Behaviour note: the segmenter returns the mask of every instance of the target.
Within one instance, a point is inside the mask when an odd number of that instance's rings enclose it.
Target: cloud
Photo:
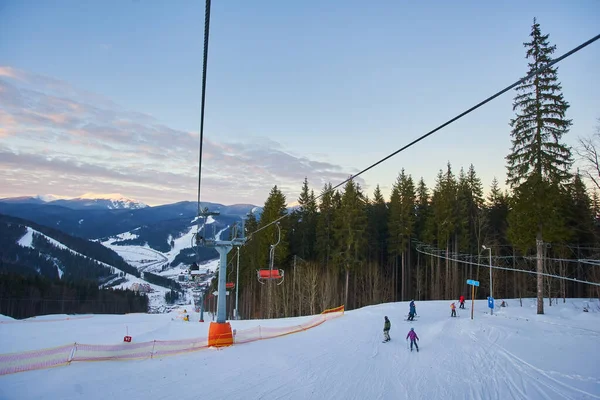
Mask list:
[[[198,134],[171,128],[150,115],[121,107],[111,100],[74,87],[66,82],[5,66],[0,66],[0,136],[3,140],[0,149],[0,178],[3,182],[1,197],[17,195],[51,193],[74,197],[86,192],[118,192],[151,204],[196,199],[198,176]],[[273,185],[277,185],[288,197],[289,202],[296,200],[305,176],[318,193],[326,182],[336,183],[345,179],[354,171],[348,171],[336,164],[295,154],[270,138],[258,137],[245,142],[224,142],[205,139],[202,164],[202,195],[205,200],[229,203],[249,202],[262,205]]]

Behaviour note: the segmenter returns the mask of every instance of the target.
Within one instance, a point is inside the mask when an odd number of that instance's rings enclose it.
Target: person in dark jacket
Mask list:
[[[389,333],[389,332],[391,328],[391,323],[387,316],[385,316],[384,319],[384,330],[383,328],[384,334],[384,341],[386,342],[391,340]]]

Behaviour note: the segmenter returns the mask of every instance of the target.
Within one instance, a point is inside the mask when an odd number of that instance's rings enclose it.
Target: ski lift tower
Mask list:
[[[228,346],[233,344],[233,337],[230,323],[226,321],[226,281],[227,275],[226,271],[227,265],[227,254],[231,251],[233,247],[242,246],[246,240],[244,233],[244,221],[242,218],[241,230],[236,229],[237,225],[233,227],[233,236],[231,240],[222,240],[215,238],[207,240],[205,236],[200,238],[203,245],[207,247],[211,247],[216,249],[220,256],[219,275],[218,280],[217,321],[210,324],[208,342],[209,346],[219,347]],[[218,213],[210,213],[205,208],[201,214],[205,219],[210,215],[218,215]]]

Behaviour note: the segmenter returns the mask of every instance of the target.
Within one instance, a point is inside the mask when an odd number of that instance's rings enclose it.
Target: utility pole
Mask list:
[[[276,226],[278,230],[278,239],[276,243],[270,246],[270,263],[269,267],[270,271],[270,277],[272,276],[272,272],[274,268],[275,251],[275,247],[280,243],[281,237],[281,230],[279,222],[277,221]],[[269,279],[267,283],[268,287],[268,318],[272,318],[273,313],[272,304],[272,279]]]
[[[292,283],[293,289],[293,295],[292,295],[294,306],[295,308],[295,279],[296,261],[296,255],[294,255],[293,262],[293,285]]]
[[[483,244],[483,249],[489,251],[489,269],[490,289],[490,297],[493,298],[493,290],[492,271],[492,257],[491,248],[487,247]],[[493,314],[493,309],[494,308],[490,307],[490,312],[492,316]]]
[[[236,284],[236,289],[235,310],[234,320],[239,320],[239,310],[238,306],[239,292],[239,266],[240,252],[241,248],[239,247],[238,246],[237,253],[237,263]]]

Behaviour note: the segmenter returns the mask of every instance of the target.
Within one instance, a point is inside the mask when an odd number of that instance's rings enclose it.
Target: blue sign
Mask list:
[[[488,307],[491,309],[495,308],[494,307],[494,298],[492,297],[488,297]]]
[[[467,284],[471,285],[476,286],[478,287],[479,285],[479,281],[472,280],[468,279],[470,280],[467,280]]]

